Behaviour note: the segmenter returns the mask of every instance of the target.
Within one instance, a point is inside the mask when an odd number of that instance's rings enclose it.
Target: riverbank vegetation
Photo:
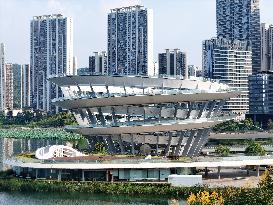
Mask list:
[[[5,177],[0,178],[0,191],[43,192],[75,192],[96,193],[100,193],[117,195],[121,194],[132,195],[142,195],[165,196],[170,198],[183,199],[187,199],[188,204],[193,205],[241,205],[246,204],[253,205],[251,204],[260,205],[273,205],[273,181],[269,174],[269,171],[265,171],[261,178],[261,179],[257,188],[251,188],[247,187],[239,188],[232,187],[216,188],[209,188],[205,186],[187,187],[173,187],[166,183],[165,184],[159,183],[139,183],[117,182],[113,183],[107,182],[82,182],[60,181],[45,181],[26,179],[19,179],[5,175],[0,175]]]
[[[62,127],[66,125],[76,125],[77,123],[73,114],[66,112],[61,112],[57,114],[51,115],[46,114],[36,111],[37,112],[26,110],[21,113],[19,113],[15,116],[10,115],[12,114],[7,113],[7,115],[1,114],[0,115],[0,127],[5,128],[11,128],[21,126],[34,128],[35,127],[44,127],[42,128],[49,127]]]

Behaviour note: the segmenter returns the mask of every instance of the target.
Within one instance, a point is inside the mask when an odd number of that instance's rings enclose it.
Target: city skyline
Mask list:
[[[29,27],[29,23],[33,16],[46,14],[59,13],[73,18],[74,22],[74,34],[75,32],[74,43],[75,47],[74,51],[75,55],[78,59],[78,67],[88,67],[88,56],[96,50],[107,50],[107,15],[110,11],[110,9],[125,6],[140,4],[146,7],[154,10],[154,60],[157,61],[157,54],[166,48],[173,47],[178,47],[188,53],[188,62],[201,67],[202,61],[202,40],[216,36],[216,14],[215,10],[216,0],[197,0],[193,1],[185,0],[182,1],[174,0],[162,3],[158,3],[154,0],[133,0],[129,1],[113,0],[111,2],[104,0],[96,1],[95,5],[93,1],[77,1],[77,3],[72,1],[54,0],[45,1],[25,0],[0,0],[0,18],[6,21],[0,20],[0,27],[3,28],[0,32],[0,40],[6,44],[6,58],[7,62],[17,63],[22,64],[29,63],[29,38],[30,34]],[[273,3],[268,0],[261,0],[261,21],[269,24],[273,23],[273,15],[269,8],[273,8]],[[18,11],[16,16],[11,16],[7,14],[11,12]],[[173,19],[180,19],[173,22],[170,21]],[[24,6],[27,3],[29,5],[26,9]]]

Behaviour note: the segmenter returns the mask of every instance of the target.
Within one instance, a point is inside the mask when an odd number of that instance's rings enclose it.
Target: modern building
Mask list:
[[[246,41],[233,41],[225,39],[217,38],[211,38],[213,39],[203,41],[203,69],[204,77],[207,78],[219,81],[219,82],[228,84],[231,88],[235,89],[239,89],[242,93],[238,96],[229,100],[224,106],[223,110],[241,114],[245,113],[249,110],[248,83],[248,76],[252,74],[252,53]]]
[[[6,73],[5,78],[5,88],[4,92],[5,98],[5,109],[8,109],[13,110],[13,64],[9,63],[6,63],[5,66]]]
[[[163,75],[172,76],[182,77],[186,79],[188,78],[187,58],[186,53],[184,52],[179,51],[179,49],[174,49],[172,52],[170,49],[166,49],[166,51],[167,52],[158,54],[158,61],[159,71],[159,75]]]
[[[92,148],[98,142],[104,142],[107,146],[108,153],[137,154],[147,154],[167,156],[198,156],[204,144],[206,143],[211,127],[226,120],[233,119],[232,115],[225,116],[220,112],[226,101],[237,96],[240,93],[229,90],[228,86],[224,84],[194,80],[185,80],[161,78],[108,76],[98,75],[93,76],[88,75],[84,76],[56,77],[50,79],[51,82],[55,83],[61,87],[65,97],[53,100],[55,105],[71,111],[74,115],[79,125],[75,126],[66,127],[66,129],[79,133],[87,137]]]
[[[77,62],[77,57],[74,56],[73,59],[73,75],[77,75],[77,71],[78,67]]]
[[[269,72],[265,73],[262,73],[249,76],[249,112],[248,117],[252,118],[255,122],[259,122],[263,127],[267,127],[269,120],[273,121],[273,73]]]
[[[134,6],[112,9],[108,15],[108,53],[107,51],[108,58],[108,74],[113,75],[113,74],[128,75],[142,75],[149,76],[154,73],[153,68],[153,13],[151,9],[143,8],[143,6],[138,5]]]
[[[261,26],[261,71],[265,72],[269,71],[273,71],[273,25],[265,24],[267,23],[262,23]]]
[[[261,44],[260,21],[260,11],[259,4],[260,0],[217,0],[216,3],[217,28],[217,38],[225,38],[229,40],[234,40],[247,41],[248,46],[252,47],[252,72],[255,74],[261,70]]]
[[[21,66],[21,108],[24,108],[31,107],[32,96],[31,95],[31,73],[30,66],[29,64],[25,64]]]
[[[5,60],[5,46],[2,42],[0,45],[0,111],[4,111],[5,109],[5,78],[6,74],[4,73],[6,73]]]
[[[193,65],[188,65],[188,74],[189,78],[194,77],[198,77],[196,78],[200,77],[203,77],[203,73],[202,69],[197,66]]]
[[[20,109],[22,108],[21,105],[22,104],[21,101],[22,80],[21,76],[22,69],[22,65],[16,64],[12,64],[13,82],[13,109]]]
[[[94,54],[93,56],[89,56],[89,70],[90,74],[94,74],[95,73],[104,75],[108,75],[108,62],[107,55],[105,51],[101,51],[103,52],[94,52]]]
[[[35,16],[31,22],[30,26],[31,28],[30,35],[31,33],[30,44],[31,51],[30,58],[30,62],[32,81],[32,102],[33,108],[47,112],[58,112],[58,108],[52,105],[51,100],[54,98],[62,96],[61,90],[47,80],[51,75],[64,74],[73,75],[73,25],[71,17],[65,17],[61,14],[51,15]]]

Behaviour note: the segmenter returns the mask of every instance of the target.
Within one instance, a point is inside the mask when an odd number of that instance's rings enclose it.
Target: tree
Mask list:
[[[95,145],[95,151],[94,149],[95,153],[100,154],[104,154],[105,155],[106,154],[105,145],[103,142],[97,142]]]
[[[267,168],[260,178],[258,185],[260,188],[272,188],[273,186],[273,180],[270,175],[270,173],[268,169]]]
[[[246,155],[251,156],[264,156],[266,153],[265,149],[261,146],[261,144],[255,142],[251,142],[247,148],[245,150]]]
[[[273,123],[272,119],[269,119],[267,125],[268,130],[269,129],[273,129]]]
[[[226,157],[230,154],[230,148],[224,145],[218,145],[216,149],[215,150],[215,151],[219,156]]]

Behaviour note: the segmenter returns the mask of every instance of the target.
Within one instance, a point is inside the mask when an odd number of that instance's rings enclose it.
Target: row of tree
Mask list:
[[[260,144],[256,142],[252,141],[246,148],[245,150],[245,154],[249,156],[263,156],[267,153],[266,152],[263,146]],[[226,157],[230,155],[230,148],[228,146],[222,145],[218,145],[215,151],[219,156]]]

